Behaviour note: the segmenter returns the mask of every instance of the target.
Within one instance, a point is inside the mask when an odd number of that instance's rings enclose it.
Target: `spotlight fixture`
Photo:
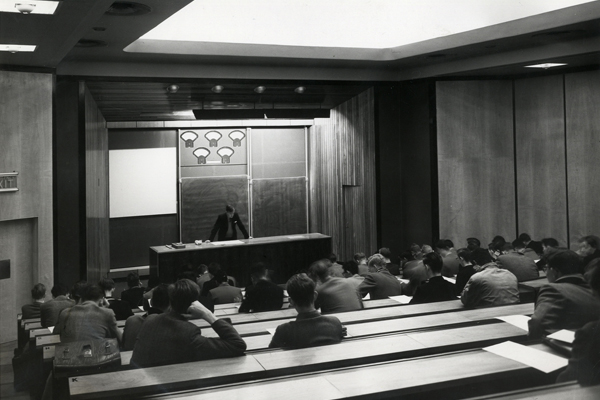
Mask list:
[[[179,86],[175,84],[170,84],[166,89],[167,92],[170,93],[177,93],[180,87]]]
[[[254,91],[257,93],[262,94],[266,89],[266,87],[264,86],[258,86],[254,88]]]
[[[223,91],[224,87],[221,85],[216,85],[211,88],[211,90],[215,93],[221,93]]]
[[[25,3],[15,3],[15,8],[22,14],[28,15],[29,14],[35,9],[36,5],[37,4]]]
[[[301,86],[300,86],[296,88],[295,87],[294,91],[299,94],[303,94],[305,91],[305,87]]]

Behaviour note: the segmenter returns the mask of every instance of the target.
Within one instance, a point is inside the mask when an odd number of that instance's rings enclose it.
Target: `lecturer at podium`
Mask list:
[[[226,213],[220,214],[215,223],[210,235],[209,241],[213,241],[217,234],[217,241],[237,240],[237,228],[239,228],[244,236],[245,240],[249,238],[249,235],[237,212],[235,210],[231,205],[226,205]]]

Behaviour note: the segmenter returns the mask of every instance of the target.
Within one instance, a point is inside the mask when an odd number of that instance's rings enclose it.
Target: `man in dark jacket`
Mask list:
[[[249,239],[249,235],[237,212],[235,210],[231,205],[226,205],[226,213],[220,214],[215,223],[210,235],[209,241],[213,241],[216,235],[218,241],[235,240],[237,239],[237,226],[240,229],[245,239]]]
[[[61,284],[57,284],[52,287],[51,291],[53,299],[47,302],[41,304],[40,308],[41,318],[41,326],[46,327],[55,326],[58,320],[60,312],[64,309],[72,307],[76,302],[67,297],[68,289]]]
[[[442,275],[443,263],[442,257],[437,253],[430,253],[425,255],[423,262],[428,271],[429,279],[418,287],[410,304],[415,304],[435,302],[452,300],[456,300],[455,288],[454,284],[445,280]]]
[[[284,293],[283,289],[269,280],[267,275],[267,269],[265,263],[257,263],[252,266],[251,273],[251,278],[252,284],[246,287],[245,297],[240,307],[239,312],[259,312],[277,310],[282,308]]]

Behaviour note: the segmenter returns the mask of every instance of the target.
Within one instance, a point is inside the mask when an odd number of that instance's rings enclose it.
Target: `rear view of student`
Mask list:
[[[314,302],[317,295],[314,281],[308,277],[304,272],[293,276],[287,281],[287,289],[290,300],[290,305],[295,308],[298,313],[296,320],[279,325],[268,347],[301,348],[322,345],[332,344],[340,342],[345,334],[345,330],[338,318],[331,316],[323,316],[314,308]]]
[[[40,318],[40,306],[44,301],[46,293],[46,287],[42,284],[38,282],[31,290],[31,294],[33,302],[22,306],[22,318],[25,319]]]
[[[68,291],[63,285],[57,284],[52,287],[51,291],[53,299],[40,305],[41,319],[41,326],[46,327],[55,326],[58,320],[60,313],[63,309],[72,307],[76,302],[67,297]]]

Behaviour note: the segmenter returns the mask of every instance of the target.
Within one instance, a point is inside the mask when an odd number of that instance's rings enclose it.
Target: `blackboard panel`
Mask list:
[[[234,177],[215,177],[182,179],[181,190],[181,224],[182,236],[181,241],[185,243],[191,243],[198,239],[207,240],[218,215],[224,213],[226,204],[230,204],[235,207],[247,229],[248,229],[248,181],[246,176],[238,176]]]
[[[306,208],[306,188],[305,177],[297,178],[254,180],[252,189],[253,201],[253,232],[255,237],[261,237],[307,233]]]

